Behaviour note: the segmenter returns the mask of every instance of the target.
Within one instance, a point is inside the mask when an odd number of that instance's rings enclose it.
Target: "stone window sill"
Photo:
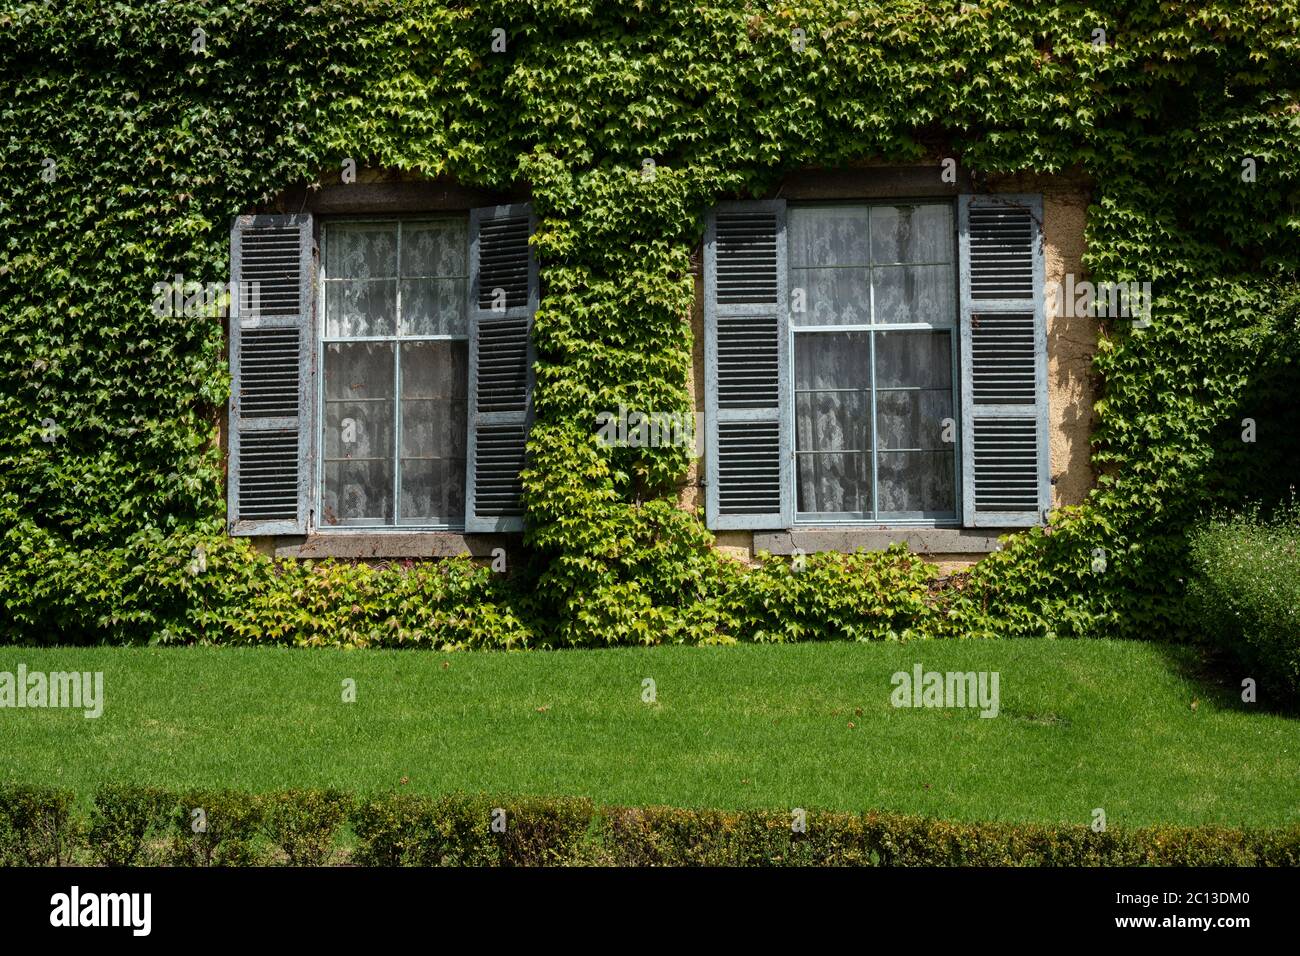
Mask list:
[[[517,534],[467,534],[459,532],[412,532],[408,533],[334,533],[274,538],[274,553],[276,558],[293,559],[337,558],[342,559],[407,559],[440,558],[468,555],[478,558],[490,558],[494,548],[517,546],[522,538]]]
[[[947,554],[980,554],[997,550],[999,534],[1008,534],[1015,529],[992,531],[980,529],[919,527],[887,529],[826,529],[812,528],[783,531],[755,531],[753,538],[753,551],[766,551],[775,555],[790,555],[796,547],[806,553],[827,552],[850,553],[857,550],[880,551],[896,543],[903,543],[913,552],[930,555]]]

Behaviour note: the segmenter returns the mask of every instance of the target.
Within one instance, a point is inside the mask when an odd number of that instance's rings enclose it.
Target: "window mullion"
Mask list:
[[[396,266],[395,319],[393,347],[395,367],[394,384],[394,475],[394,509],[393,526],[401,524],[402,432],[402,410],[401,347],[402,291],[401,280],[402,270],[403,232],[402,220],[397,221],[397,261]]]
[[[878,432],[876,390],[875,386],[876,372],[875,346],[877,333],[872,330],[869,334],[869,368],[871,448],[870,455],[871,497],[871,520],[877,520],[879,512],[878,503],[878,473],[877,460]],[[874,296],[874,268],[868,264],[868,283],[869,316],[873,329],[876,322]],[[869,206],[867,210],[868,263],[870,263],[873,252],[871,248],[871,222],[872,212]]]

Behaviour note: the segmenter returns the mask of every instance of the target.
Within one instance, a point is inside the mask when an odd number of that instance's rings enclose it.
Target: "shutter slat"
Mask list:
[[[286,216],[242,216],[232,226],[232,280],[235,290],[230,329],[232,383],[229,410],[230,452],[228,490],[228,521],[232,535],[305,534],[308,528],[312,439],[314,276],[313,222],[310,215]],[[259,320],[274,316],[275,325],[260,325]]]
[[[1043,289],[1042,204],[1040,196],[962,196],[959,237],[962,255],[963,489],[964,520],[968,526],[1019,526],[1039,523],[1050,504],[1046,379],[1046,338]]]
[[[969,294],[972,299],[1029,299],[1034,297],[1035,255],[1037,243],[1037,223],[1025,208],[1010,203],[967,207],[969,279]]]

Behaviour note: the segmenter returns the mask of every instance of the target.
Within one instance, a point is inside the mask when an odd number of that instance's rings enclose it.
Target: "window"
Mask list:
[[[772,530],[819,525],[963,525],[967,527],[1017,527],[1041,523],[1051,504],[1042,196],[992,193],[912,202],[789,205],[782,199],[720,201],[709,218],[704,247],[705,512],[710,529]]]
[[[796,523],[953,521],[957,519],[956,335],[955,232],[950,204],[850,205],[791,207],[787,215],[790,311],[795,466],[793,472]]]
[[[463,218],[414,221],[329,222],[322,227],[321,309],[321,415],[318,524],[323,528],[360,527],[460,528],[464,524],[469,332],[466,304],[469,248],[467,223]]]

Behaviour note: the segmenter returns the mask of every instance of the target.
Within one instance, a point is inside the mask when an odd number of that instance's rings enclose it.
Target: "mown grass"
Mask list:
[[[386,789],[587,796],[604,803],[731,808],[889,809],[954,819],[1091,822],[1093,808],[1104,808],[1109,824],[1209,823],[1269,825],[1300,822],[1300,721],[1241,702],[1228,683],[1218,690],[1188,675],[1197,663],[1191,650],[1127,642],[1048,640],[630,649],[519,654],[202,648],[0,648],[0,671],[104,671],[106,707],[98,720],[73,711],[0,709],[0,780],[68,786],[87,796],[102,781],[253,789],[325,785],[365,792]],[[1001,713],[983,720],[973,711],[892,708],[890,676],[919,662],[928,670],[999,671]],[[642,702],[644,678],[654,679],[658,701]],[[343,703],[342,682],[356,680],[356,703]]]

